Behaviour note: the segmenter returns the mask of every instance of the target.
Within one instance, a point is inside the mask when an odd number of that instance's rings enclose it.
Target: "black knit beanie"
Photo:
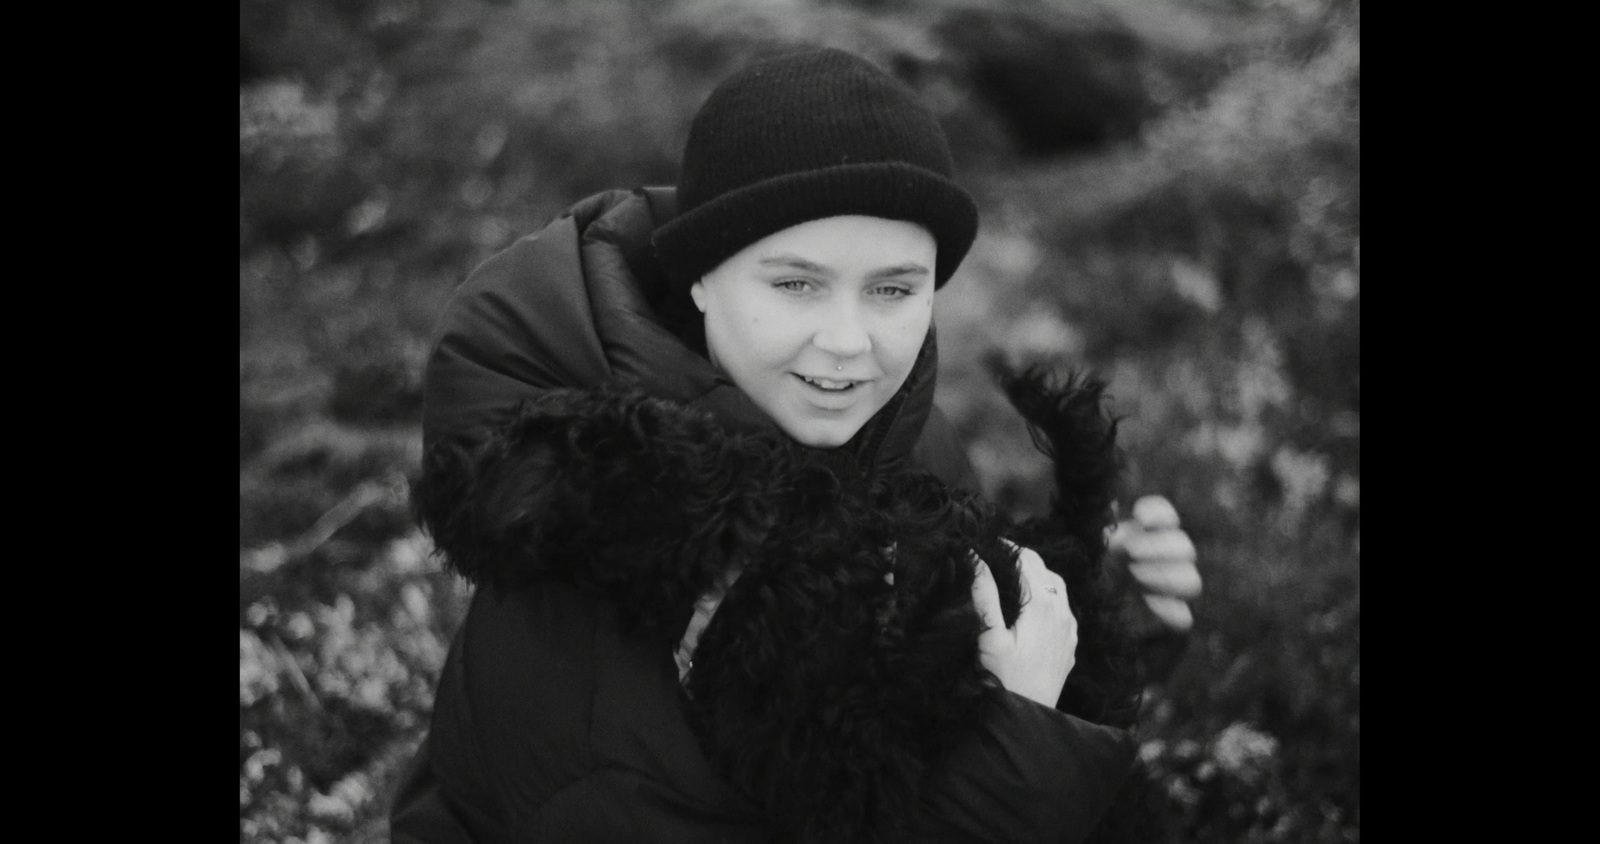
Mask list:
[[[951,180],[952,160],[942,128],[909,88],[860,57],[835,49],[821,49],[767,59],[733,74],[713,91],[692,121],[677,189],[678,216],[658,228],[653,236],[657,257],[680,292],[732,255],[762,238],[803,222],[841,215],[864,215],[915,222],[929,229],[937,244],[935,284],[942,287],[964,258],[977,232],[977,210],[972,198]]]

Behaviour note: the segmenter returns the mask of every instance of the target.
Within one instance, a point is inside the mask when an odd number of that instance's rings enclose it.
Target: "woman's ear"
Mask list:
[[[704,283],[703,278],[694,282],[691,286],[689,291],[696,307],[703,314],[706,310]]]

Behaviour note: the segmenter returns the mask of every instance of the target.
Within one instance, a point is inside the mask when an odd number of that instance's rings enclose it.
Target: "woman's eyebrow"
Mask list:
[[[932,275],[926,266],[916,263],[907,263],[877,270],[868,275],[872,278],[889,278],[907,276],[921,276]]]
[[[763,266],[775,266],[799,270],[818,274],[831,276],[836,275],[833,271],[824,266],[792,254],[779,254],[759,259],[758,263]]]

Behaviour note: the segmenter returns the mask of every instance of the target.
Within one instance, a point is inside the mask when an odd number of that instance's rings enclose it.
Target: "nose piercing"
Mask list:
[[[842,372],[843,367],[841,366],[843,365],[836,365],[836,371]]]

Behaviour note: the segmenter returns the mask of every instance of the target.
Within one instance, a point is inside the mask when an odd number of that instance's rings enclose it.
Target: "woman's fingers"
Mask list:
[[[1144,594],[1143,600],[1150,609],[1163,623],[1176,632],[1185,634],[1192,628],[1194,619],[1189,605],[1183,599],[1157,594]]]
[[[972,594],[974,605],[987,629],[1005,629],[998,588],[987,564],[972,555],[975,562],[975,575],[972,588]]]
[[[1123,523],[1131,527],[1120,534],[1121,545],[1131,558],[1138,560],[1168,559],[1194,561],[1197,555],[1192,540],[1180,529],[1141,529],[1131,523]]]
[[[1108,549],[1113,559],[1121,561],[1137,584],[1144,602],[1168,629],[1181,633],[1187,632],[1193,625],[1193,615],[1186,602],[1198,598],[1202,590],[1202,579],[1196,564],[1197,552],[1192,540],[1179,526],[1179,518],[1171,503],[1161,496],[1143,496],[1134,503],[1131,518],[1118,523],[1108,537]]]
[[[1047,568],[1041,556],[1030,548],[1018,546],[1006,540],[1007,545],[1018,550],[1019,568],[1024,588],[1023,603],[1024,613],[1029,604],[1035,601],[1044,600],[1065,607],[1067,595],[1064,579]]]
[[[1015,644],[1015,634],[1005,626],[998,588],[988,566],[973,553],[972,558],[975,563],[975,573],[972,590],[974,605],[985,627],[977,639],[982,664],[998,677],[1002,673],[997,668],[1007,662]]]
[[[1198,597],[1201,591],[1201,578],[1195,563],[1197,555],[1193,541],[1180,529],[1170,528],[1154,530],[1142,529],[1130,520],[1119,525],[1116,544],[1126,557],[1129,572],[1147,593],[1188,600]]]
[[[1179,517],[1174,507],[1165,497],[1158,495],[1147,495],[1136,500],[1131,511],[1132,520],[1147,530],[1175,529],[1179,527]]]
[[[1013,628],[1002,627],[998,591],[986,566],[979,571],[974,583],[974,600],[989,627],[979,637],[980,657],[984,666],[995,675],[1008,690],[1048,706],[1054,705],[1074,664],[1077,641],[1077,623],[1068,602],[1064,580],[1046,567],[1042,558],[1035,551],[1008,543],[1017,553],[1019,573],[1024,593],[1022,605]]]
[[[1147,594],[1186,600],[1197,598],[1201,594],[1202,585],[1199,573],[1192,560],[1157,559],[1130,562],[1127,569]]]
[[[1110,551],[1126,561],[1129,571],[1147,597],[1153,596],[1181,601],[1197,598],[1201,591],[1201,577],[1196,565],[1197,553],[1193,542],[1180,527],[1177,512],[1163,496],[1143,496],[1134,503],[1131,518],[1117,524],[1109,539]],[[1175,627],[1187,628],[1188,622],[1177,623],[1180,619],[1172,600],[1158,601],[1164,611],[1156,613]]]

